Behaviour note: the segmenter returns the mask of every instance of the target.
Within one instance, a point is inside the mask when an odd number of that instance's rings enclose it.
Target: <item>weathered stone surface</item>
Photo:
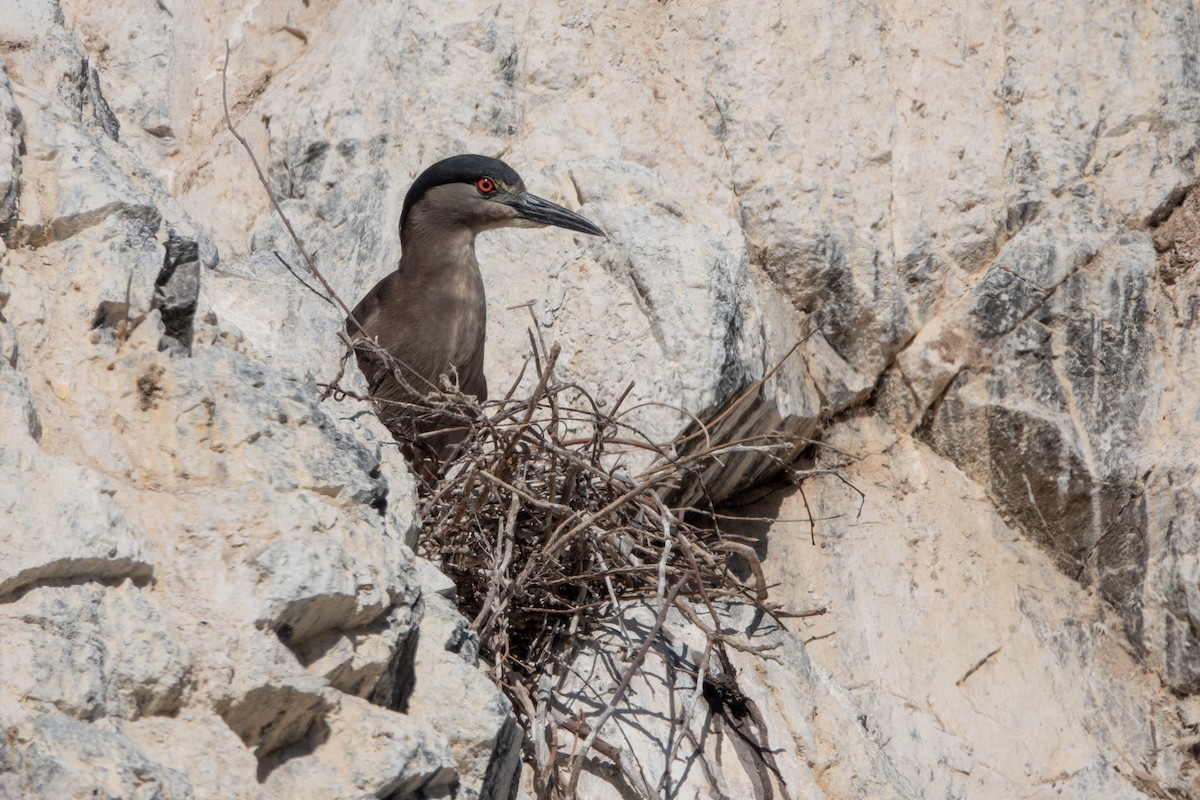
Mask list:
[[[142,236],[153,237],[161,221],[160,212],[108,156],[99,142],[88,132],[70,124],[71,118],[54,99],[44,96],[21,96],[26,128],[25,144],[30,157],[26,162],[31,168],[21,176],[29,184],[28,203],[23,205],[15,235],[18,240],[41,244],[66,240],[89,228],[117,217],[135,224]]]
[[[1191,323],[1180,319],[1173,298],[1155,288],[1156,254],[1149,234],[1130,232],[1116,234],[1042,298],[1030,312],[994,343],[975,342],[963,349],[987,352],[987,370],[965,369],[949,383],[921,429],[922,435],[988,490],[995,503],[1032,538],[1047,548],[1066,574],[1091,585],[1123,616],[1125,635],[1144,653],[1146,627],[1153,628],[1155,660],[1173,686],[1189,691],[1197,685],[1190,659],[1181,654],[1196,647],[1192,626],[1175,622],[1189,617],[1188,605],[1174,588],[1190,583],[1187,562],[1177,560],[1179,536],[1192,541],[1193,527],[1174,505],[1196,492],[1191,478],[1169,478],[1165,485],[1155,482],[1156,473],[1191,469],[1191,448],[1179,441],[1178,420],[1191,418],[1196,409],[1177,379],[1195,359],[1195,348],[1178,334]],[[1165,619],[1145,598],[1165,597]],[[1192,286],[1185,270],[1181,275],[1185,293]],[[1150,514],[1149,505],[1165,508],[1172,510]]]
[[[177,231],[170,231],[166,245],[166,253],[163,266],[155,282],[154,307],[160,310],[166,335],[171,341],[171,345],[179,349],[185,354],[190,354],[201,281],[201,256],[197,242],[182,235]]]
[[[604,731],[603,742],[619,749],[624,775],[607,754],[592,753],[580,778],[580,798],[612,797],[617,786],[630,786],[634,796],[702,797],[715,780],[717,790],[729,797],[775,797],[811,798],[842,797],[900,798],[917,796],[910,781],[892,763],[888,751],[859,724],[861,710],[857,701],[806,654],[803,640],[751,609],[721,605],[723,631],[745,645],[766,648],[773,655],[767,660],[728,647],[740,698],[725,702],[717,692],[695,686],[705,644],[705,636],[676,611],[669,613],[662,638],[649,650],[644,670],[631,681],[629,695]],[[557,709],[560,716],[594,721],[629,667],[630,649],[621,630],[615,627],[599,634],[592,649],[580,655],[565,679],[566,709]],[[653,625],[657,612],[650,606],[627,608],[622,622],[635,648]],[[705,661],[705,673],[712,686],[730,678],[715,654]],[[580,742],[563,730],[557,744],[562,756],[578,751]]]
[[[0,382],[0,510],[0,623],[8,646],[0,656],[13,699],[4,706],[6,720],[32,725],[49,708],[86,722],[98,766],[66,769],[32,750],[6,765],[3,788],[23,797],[61,797],[93,789],[112,797],[192,797],[189,781],[169,783],[156,772],[158,757],[197,778],[200,797],[448,795],[459,773],[443,735],[398,713],[411,689],[419,591],[412,555],[412,483],[394,448],[384,448],[379,425],[357,404],[325,405],[305,363],[274,363],[203,303],[200,290],[218,262],[212,241],[130,149],[105,124],[95,70],[78,60],[80,41],[62,29],[14,55],[15,96],[24,116],[18,210],[3,268]],[[190,741],[210,743],[218,766],[169,754]],[[142,788],[125,786],[126,774],[146,776]]]
[[[438,157],[469,150],[505,157],[537,191],[595,218],[610,234],[606,241],[556,231],[499,231],[478,241],[489,294],[488,378],[505,389],[521,369],[529,326],[564,348],[559,368],[609,404],[634,380],[629,421],[661,440],[688,422],[674,407],[715,410],[804,340],[785,368],[726,426],[730,437],[780,429],[867,457],[849,476],[868,496],[861,520],[852,491],[807,485],[824,548],[808,546],[804,502],[784,500],[764,548],[782,600],[830,605],[830,616],[795,628],[824,640],[784,643],[785,658],[740,666],[794,796],[1188,796],[1197,778],[1189,704],[1200,685],[1196,344],[1200,120],[1200,20],[1188,0],[1133,7],[1120,3],[805,5],[524,3],[494,7],[348,0],[330,4],[12,1],[0,5],[0,259],[0,514],[1,604],[15,612],[54,594],[69,609],[94,596],[109,598],[78,628],[187,644],[163,662],[166,688],[144,707],[178,708],[173,717],[138,715],[138,672],[116,656],[78,673],[108,693],[86,703],[61,684],[2,703],[28,745],[48,703],[99,719],[84,725],[101,770],[41,743],[0,776],[0,790],[53,798],[96,789],[117,796],[188,796],[159,765],[179,766],[198,797],[347,796],[463,790],[501,796],[512,756],[507,717],[477,666],[444,649],[443,589],[413,576],[403,544],[415,542],[411,476],[363,403],[320,397],[338,371],[341,310],[320,296],[222,123],[221,65],[231,41],[230,110],[337,293],[351,303],[397,261],[399,207],[411,177]],[[688,791],[757,792],[726,736],[720,770],[688,772]],[[740,455],[704,477],[710,494],[722,497],[761,473],[763,461]],[[441,710],[464,698],[486,711],[446,710],[469,734],[437,733],[389,709]],[[647,741],[661,741],[659,696],[645,688]],[[88,642],[46,634],[46,653],[83,653]],[[422,696],[419,673],[449,663],[434,695]],[[612,784],[589,775],[588,792],[613,797]],[[126,629],[113,621],[115,597],[132,612]],[[256,726],[273,720],[291,733],[274,740]],[[417,585],[424,587],[430,637],[421,628]],[[362,388],[352,366],[341,385]]]
[[[234,695],[216,705],[216,710],[247,747],[252,749],[260,762],[286,748],[300,745],[307,740],[314,743],[324,739],[328,726],[326,720],[330,710],[329,701],[321,695],[324,683],[311,676],[300,675],[289,680],[272,676],[273,679],[253,688],[237,687]]]
[[[172,65],[178,62],[173,40],[171,21],[176,10],[169,4],[131,3],[124,7],[71,4],[72,29],[92,56],[94,64],[103,75],[120,75],[123,80],[112,87],[108,101],[115,115],[154,137],[173,137],[170,118]],[[136,48],[111,48],[106,42],[121,39],[137,43]]]
[[[15,450],[23,445],[27,445],[29,439],[37,439],[41,434],[40,422],[24,374],[12,368],[12,363],[6,358],[0,365],[0,433],[5,441]],[[13,362],[17,351],[15,332],[8,324],[7,329],[11,338],[12,344]]]
[[[151,760],[122,734],[60,714],[47,712],[25,719],[6,719],[6,744],[0,751],[0,796],[17,798],[51,798],[106,797],[142,800],[193,800],[196,796],[186,775],[162,762]]]
[[[509,702],[500,691],[485,678],[478,660],[478,640],[469,628],[469,622],[456,609],[452,600],[435,592],[438,578],[430,577],[433,584],[425,583],[424,610],[413,664],[415,683],[406,709],[410,716],[425,721],[446,738],[459,768],[460,790],[464,796],[486,800],[504,800],[512,796],[518,781],[523,737]],[[443,701],[453,692],[459,700],[450,705]]]
[[[228,800],[258,800],[265,795],[258,781],[248,781],[245,776],[257,774],[259,766],[254,754],[219,715],[191,704],[174,717],[148,717],[129,722],[121,721],[114,725],[115,730],[130,740],[151,761],[170,764],[172,768],[186,776],[196,791],[198,798],[224,798]],[[180,742],[187,742],[187,747],[180,747]]]
[[[410,605],[416,598],[415,579],[411,573],[412,554],[397,540],[382,537],[375,541],[350,541],[342,543],[323,535],[292,536],[270,544],[254,560],[261,573],[260,591],[268,606],[262,624],[270,626],[288,643],[299,645],[319,633],[332,630],[351,630],[367,626],[394,605]],[[372,553],[371,544],[384,546]]]
[[[918,797],[1151,797],[1156,786],[1188,796],[1198,775],[1168,693],[1157,682],[1145,683],[1147,674],[1120,632],[1121,618],[1099,592],[1084,591],[1045,554],[1030,549],[1021,534],[988,511],[992,502],[985,491],[944,457],[875,419],[852,420],[830,432],[832,446],[871,442],[870,455],[845,469],[846,478],[866,496],[829,477],[805,483],[807,502],[818,519],[813,547],[803,497],[788,493],[745,509],[749,516],[778,516],[775,523],[748,523],[741,531],[762,537],[768,579],[780,584],[774,598],[793,610],[824,606],[830,611],[796,626],[809,641],[808,652],[848,694],[864,730]],[[945,605],[955,610],[942,616],[928,610]]]
[[[6,66],[0,62],[0,236],[7,235],[11,229],[17,213],[18,184],[21,172],[20,143],[23,130],[23,119],[13,97],[11,84]]]
[[[360,697],[392,710],[405,710],[414,678],[413,656],[416,615],[410,607],[392,607],[388,612],[370,623],[346,632],[332,630],[316,635],[293,648],[304,665],[311,671],[326,678],[333,687],[345,693]]]
[[[202,283],[200,305],[204,312],[212,314],[220,327],[237,337],[237,348],[257,360],[269,358],[302,374],[309,372],[322,381],[333,381],[343,348],[337,337],[344,319],[331,300],[325,299],[320,285],[309,275],[302,259],[293,253],[286,253],[283,260],[271,251],[262,251],[236,261],[220,263]],[[346,385],[355,386],[356,371],[348,370]]]
[[[113,498],[117,489],[103,476],[66,459],[49,456],[30,441],[0,445],[0,510],[6,522],[0,529],[0,599],[39,584],[62,579],[113,580],[129,577],[143,582],[151,577],[153,570],[145,552],[143,536],[127,519]],[[29,406],[14,411],[29,420]]]
[[[61,4],[58,0],[12,0],[0,7],[0,30],[4,31],[4,44],[11,46],[30,45],[63,24],[64,20]]]
[[[1138,628],[1151,663],[1157,663],[1172,686],[1194,695],[1200,688],[1200,597],[1196,596],[1200,578],[1200,491],[1191,421],[1200,415],[1191,377],[1200,365],[1200,352],[1195,335],[1200,294],[1200,274],[1195,268],[1195,255],[1200,249],[1200,194],[1193,190],[1183,205],[1153,235],[1157,256],[1153,279],[1159,291],[1153,294],[1154,304],[1150,311],[1154,334],[1151,345],[1160,355],[1152,353],[1125,373],[1131,381],[1143,380],[1144,384],[1123,386],[1123,393],[1131,394],[1147,409],[1126,446],[1136,462],[1126,467],[1125,478],[1145,494],[1129,505],[1144,516],[1144,543],[1145,583],[1142,589],[1142,625]],[[1122,335],[1137,333],[1121,327]],[[1161,391],[1154,390],[1161,380]]]
[[[387,711],[355,697],[334,693],[326,720],[327,730],[299,753],[307,757],[290,757],[291,753],[282,753],[277,761],[265,764],[263,787],[268,796],[279,797],[316,796],[339,800],[355,798],[451,798],[457,796],[455,763],[442,739],[427,723]]]
[[[77,719],[94,720],[109,717],[132,719],[148,715],[173,714],[181,708],[190,679],[192,657],[148,598],[128,582],[118,587],[78,586],[36,588],[0,606],[0,636],[6,645],[0,650],[0,670],[5,676],[6,690],[37,706],[50,706]]]

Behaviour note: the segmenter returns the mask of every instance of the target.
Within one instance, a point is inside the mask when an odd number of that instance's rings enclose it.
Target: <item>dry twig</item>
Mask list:
[[[501,400],[482,405],[449,391],[430,397],[424,412],[460,419],[466,437],[439,480],[422,486],[419,514],[423,524],[418,549],[456,582],[459,606],[480,638],[480,650],[496,683],[508,694],[530,738],[534,775],[544,797],[571,797],[588,755],[637,674],[673,608],[698,626],[708,640],[699,680],[704,681],[711,657],[727,697],[739,694],[726,646],[764,657],[764,651],[721,632],[717,603],[747,603],[779,619],[790,614],[768,602],[766,580],[753,549],[704,521],[713,517],[670,504],[675,489],[729,452],[784,448],[777,437],[721,443],[703,431],[688,433],[688,456],[659,462],[640,476],[625,477],[612,466],[616,449],[631,440],[659,453],[678,453],[681,441],[659,446],[631,428],[617,411],[629,390],[607,411],[579,385],[562,382],[553,375],[559,348],[546,351],[532,334],[530,364],[538,369],[536,388],[524,399],[512,390]],[[564,703],[545,683],[546,675],[564,668],[599,629],[622,633],[622,615],[635,602],[652,602],[659,619],[641,641],[624,638],[631,653],[615,691],[589,719],[562,723]],[[609,742],[596,752],[611,758],[633,783],[645,783],[631,764],[616,762],[617,748]],[[559,752],[555,728],[573,733],[571,747]]]

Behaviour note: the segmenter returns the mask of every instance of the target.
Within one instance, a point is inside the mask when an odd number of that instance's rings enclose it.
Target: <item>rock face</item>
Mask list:
[[[764,631],[783,656],[738,664],[776,762],[767,779],[735,750],[706,739],[703,764],[670,775],[680,797],[1183,797],[1200,795],[1194,741],[1200,734],[1200,392],[1196,391],[1200,194],[1193,192],[1200,149],[1200,17],[1193,3],[1029,2],[934,9],[927,4],[468,4],[376,2],[212,4],[0,0],[0,675],[0,797],[511,797],[521,747],[510,708],[486,679],[437,570],[415,557],[412,477],[365,405],[322,393],[339,371],[341,313],[310,277],[223,123],[221,74],[229,41],[228,108],[336,292],[351,304],[398,261],[397,218],[410,179],[437,158],[469,150],[505,158],[536,192],[580,210],[610,233],[603,241],[555,230],[495,232],[477,242],[489,298],[489,380],[507,388],[527,354],[528,328],[562,345],[561,369],[611,405],[633,379],[628,422],[658,441],[729,401],[802,344],[722,429],[730,438],[776,431],[821,442],[810,455],[819,468],[840,468],[863,498],[828,474],[762,501],[738,529],[757,537],[778,599],[797,609],[824,604],[829,615]],[[725,499],[778,466],[751,451],[704,477],[709,495]],[[622,726],[651,772],[670,766],[672,726]],[[619,797],[619,782],[597,761],[580,788],[587,797]],[[649,684],[636,698],[647,720],[677,713]],[[675,620],[674,641],[695,635]]]
[[[488,780],[513,782],[518,743],[490,732],[443,732],[416,713],[402,713],[415,686],[416,631],[425,610],[425,591],[411,550],[412,488],[392,447],[381,448],[381,430],[364,408],[325,405],[311,375],[247,347],[243,333],[220,319],[200,292],[219,263],[211,238],[94,110],[102,107],[70,81],[96,81],[94,67],[61,75],[52,67],[88,63],[78,36],[60,26],[7,55],[16,84],[5,70],[0,86],[5,151],[16,155],[1,194],[15,199],[4,222],[9,244],[3,266],[0,479],[0,624],[4,637],[0,715],[8,736],[0,761],[0,797],[349,797],[484,796],[486,766],[456,761],[452,747],[499,747],[496,759],[508,767]],[[455,686],[495,700],[500,695],[473,662],[457,669]],[[458,666],[460,656],[435,647],[428,652],[424,691],[437,692],[438,659]],[[490,718],[512,727],[506,706]]]

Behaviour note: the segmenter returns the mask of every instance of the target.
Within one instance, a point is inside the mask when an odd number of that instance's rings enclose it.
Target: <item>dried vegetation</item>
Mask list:
[[[741,695],[726,647],[753,650],[749,643],[722,634],[718,606],[730,602],[749,604],[777,618],[790,615],[768,601],[768,588],[752,543],[721,531],[709,503],[684,508],[674,503],[682,486],[703,486],[703,475],[727,456],[750,449],[773,455],[785,469],[803,442],[772,436],[718,443],[709,434],[710,426],[695,419],[688,432],[663,446],[648,439],[621,408],[633,385],[609,408],[603,408],[584,387],[556,378],[557,345],[548,349],[530,334],[531,354],[525,364],[536,372],[536,385],[527,397],[516,396],[520,377],[503,399],[482,404],[446,386],[411,404],[375,402],[381,417],[413,419],[411,431],[396,432],[407,452],[422,453],[422,437],[443,438],[448,425],[464,438],[446,462],[436,467],[432,452],[420,468],[420,554],[436,563],[457,585],[459,607],[480,639],[480,651],[495,682],[509,696],[527,734],[527,755],[543,797],[572,797],[585,754],[594,747],[627,772],[631,783],[657,795],[621,761],[621,748],[599,737],[603,725],[616,709],[673,607],[706,635],[707,688],[735,704]],[[556,680],[601,629],[616,629],[629,605],[647,601],[658,611],[657,623],[640,642],[633,642],[623,677],[604,711],[581,723],[567,696],[555,693]],[[627,456],[634,450],[654,454],[653,465],[633,477],[626,473]],[[759,394],[760,380],[710,419],[713,424]],[[572,755],[555,752],[556,726],[581,740]]]

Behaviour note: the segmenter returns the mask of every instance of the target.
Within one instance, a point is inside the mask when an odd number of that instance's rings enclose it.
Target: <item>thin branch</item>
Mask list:
[[[660,608],[654,624],[639,647],[610,700],[594,724],[590,734],[581,747],[579,752],[573,760],[566,796],[575,798],[578,781],[584,758],[604,725],[615,711],[617,706],[623,698],[665,623],[668,614],[685,580],[681,579],[672,586]]]
[[[260,182],[267,194],[274,209],[283,223],[310,271],[317,279],[328,294],[337,304],[349,320],[353,319],[351,311],[334,290],[317,267],[314,261],[305,248],[287,216],[282,209],[249,143],[235,128],[230,115],[227,99],[227,73],[231,55],[231,48],[228,39],[226,45],[226,56],[222,71],[222,100],[225,120],[227,128],[244,149],[252,162]],[[353,321],[362,333],[362,329],[357,320]]]

